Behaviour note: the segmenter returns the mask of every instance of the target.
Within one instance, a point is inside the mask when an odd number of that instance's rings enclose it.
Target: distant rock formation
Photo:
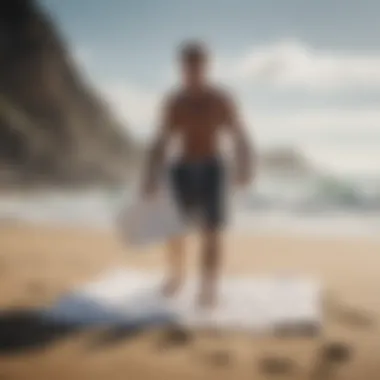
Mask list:
[[[295,148],[290,146],[282,146],[278,147],[274,147],[261,152],[259,161],[260,167],[260,173],[265,175],[284,176],[306,176],[315,174],[315,170],[305,156]]]
[[[2,0],[0,7],[0,187],[16,184],[80,185],[95,184],[106,184],[122,181],[138,151],[136,144],[123,128],[113,117],[108,108],[83,79],[75,66],[66,47],[51,20],[43,13],[34,0]]]

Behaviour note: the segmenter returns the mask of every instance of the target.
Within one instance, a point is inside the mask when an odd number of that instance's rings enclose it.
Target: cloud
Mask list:
[[[380,106],[371,105],[346,108],[332,105],[310,108],[304,108],[295,104],[290,108],[271,108],[255,110],[255,104],[248,102],[249,98],[243,99],[245,115],[250,132],[262,146],[285,143],[300,146],[311,159],[319,165],[340,172],[377,173],[380,166],[380,155],[377,150],[380,140]],[[313,49],[296,41],[285,41],[274,45],[256,49],[244,56],[227,60],[216,60],[214,75],[225,83],[232,84],[238,94],[246,90],[246,83],[262,83],[282,89],[282,95],[292,94],[292,88],[300,88],[307,98],[313,90],[344,90],[348,88],[362,87],[372,89],[377,86],[380,91],[380,55],[340,54],[334,51],[329,52]],[[100,89],[117,115],[135,136],[144,140],[150,137],[158,125],[158,109],[163,91],[157,88],[144,87],[129,80],[123,81],[113,80],[100,83]],[[174,72],[167,74],[168,79],[174,79]]]
[[[227,77],[232,77],[239,80],[268,84],[280,87],[289,87],[319,90],[343,89],[349,87],[380,88],[380,52],[372,54],[358,53],[347,53],[317,49],[311,47],[296,40],[285,40],[271,45],[256,48],[236,60],[230,66],[226,65],[224,69]]]
[[[353,147],[338,147],[319,145],[315,145],[309,148],[308,146],[304,149],[306,156],[320,168],[336,174],[342,174],[364,176],[368,175],[379,179],[380,153],[377,147],[373,146],[368,148],[368,147],[359,146]]]
[[[311,139],[328,138],[336,136],[341,136],[341,143],[344,143],[344,137],[357,136],[368,137],[372,139],[376,137],[378,143],[380,140],[380,109],[376,108],[322,108],[318,109],[313,109],[289,110],[277,113],[259,113],[248,112],[247,117],[248,121],[257,127],[265,135],[270,139],[287,137],[302,139]]]

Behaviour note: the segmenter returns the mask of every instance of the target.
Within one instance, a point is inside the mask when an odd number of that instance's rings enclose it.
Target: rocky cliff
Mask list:
[[[0,187],[15,184],[81,185],[90,183],[105,184],[117,182],[123,179],[128,170],[128,166],[136,155],[137,149],[131,138],[113,117],[107,106],[89,85],[83,81],[82,77],[71,58],[67,47],[49,17],[41,11],[36,0],[2,0],[0,7]]]

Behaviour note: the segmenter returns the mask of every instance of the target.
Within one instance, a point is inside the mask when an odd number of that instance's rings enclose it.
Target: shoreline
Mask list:
[[[354,240],[362,240],[376,242],[380,242],[380,236],[374,227],[360,230],[361,224],[353,225],[345,229],[342,223],[336,222],[334,226],[326,227],[324,221],[313,220],[311,224],[306,223],[308,220],[301,219],[291,225],[285,223],[281,226],[279,223],[269,226],[259,219],[253,216],[249,219],[255,219],[247,222],[239,222],[226,228],[223,232],[227,235],[235,235],[243,238],[249,236],[258,238],[263,237],[277,236],[283,238],[306,239],[318,239],[331,241]],[[64,222],[66,221],[49,221],[45,220],[39,221],[30,221],[19,218],[4,217],[0,219],[0,228],[9,226],[18,227],[60,230],[75,231],[79,230],[113,235],[118,236],[122,233],[116,223],[89,223],[86,221]],[[192,231],[189,235],[194,235]]]

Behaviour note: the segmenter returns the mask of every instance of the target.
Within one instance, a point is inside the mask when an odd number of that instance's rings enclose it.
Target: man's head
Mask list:
[[[202,43],[194,41],[196,42],[190,42],[184,43],[181,47],[179,54],[179,58],[185,83],[189,86],[195,87],[200,86],[204,83],[206,71],[208,60],[208,53],[206,47]]]

